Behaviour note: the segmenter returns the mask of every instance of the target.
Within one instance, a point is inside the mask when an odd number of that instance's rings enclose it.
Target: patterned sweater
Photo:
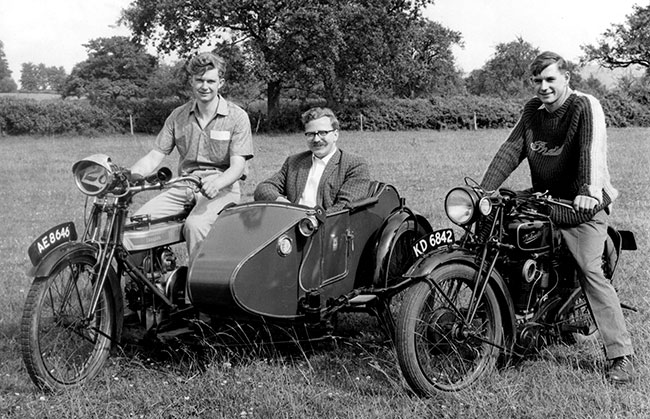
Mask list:
[[[598,200],[598,205],[591,213],[576,213],[567,208],[555,206],[551,215],[554,221],[561,225],[576,225],[591,219],[595,213],[607,207],[618,196],[618,191],[611,185],[607,162],[607,138],[604,114],[601,105],[593,96],[574,91],[570,95],[559,109],[551,113],[547,111],[540,100],[536,97],[527,102],[520,119],[489,165],[481,184],[487,190],[496,190],[518,166],[525,158],[529,162],[533,191],[538,192],[548,191],[553,197],[572,200],[578,195],[590,196]]]

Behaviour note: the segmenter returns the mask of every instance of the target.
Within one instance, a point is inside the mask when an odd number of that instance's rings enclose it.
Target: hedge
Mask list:
[[[111,114],[103,109],[91,106],[83,101],[73,101],[53,100],[42,101],[8,98],[0,98],[0,132],[12,135],[19,135],[28,134],[33,135],[76,134],[90,135],[102,133],[112,133],[120,130],[119,125],[115,123]]]
[[[520,100],[507,100],[477,96],[452,96],[413,100],[373,98],[345,103],[334,108],[343,130],[370,130],[461,129],[508,128],[514,126],[519,117],[524,102]],[[0,99],[0,131],[5,134],[14,135],[28,134],[33,135],[74,134],[91,135],[100,133],[129,132],[132,121],[134,132],[155,133],[159,131],[170,112],[182,103],[177,100],[159,99],[141,99],[126,102],[113,109],[95,107],[82,100],[56,100],[36,101],[9,97]],[[600,98],[606,116],[608,127],[650,126],[650,109],[618,93],[611,92]],[[256,113],[250,115],[254,130],[288,132],[302,130],[300,114],[313,104],[291,102],[284,103],[276,116],[272,118]]]

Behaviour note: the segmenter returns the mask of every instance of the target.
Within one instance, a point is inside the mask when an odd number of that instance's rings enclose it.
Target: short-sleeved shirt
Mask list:
[[[155,141],[154,148],[167,155],[176,147],[180,155],[178,173],[190,173],[196,171],[206,171],[215,170],[224,171],[230,167],[230,156],[241,156],[248,160],[252,158],[254,153],[249,117],[243,109],[219,96],[219,101],[215,115],[204,128],[200,128],[197,117],[198,111],[196,101],[191,101],[175,109],[166,120],[163,128],[158,135]]]

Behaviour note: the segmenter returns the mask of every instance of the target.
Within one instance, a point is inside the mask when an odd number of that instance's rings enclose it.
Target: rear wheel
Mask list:
[[[438,391],[457,391],[470,385],[494,367],[504,339],[502,320],[497,299],[489,283],[478,303],[476,313],[469,323],[466,319],[473,293],[475,270],[468,266],[455,264],[438,268],[423,281],[414,285],[407,290],[398,320],[396,348],[399,363],[406,380],[417,394],[431,395]],[[438,287],[434,287],[430,283],[436,283]]]
[[[55,268],[49,276],[35,279],[27,296],[21,324],[21,352],[28,372],[31,378],[38,387],[48,390],[55,390],[79,384],[94,377],[104,364],[108,356],[114,337],[116,318],[115,303],[112,292],[110,278],[108,278],[100,294],[96,310],[89,316],[89,308],[93,293],[93,286],[95,279],[93,258],[86,256],[76,256],[68,259]]]

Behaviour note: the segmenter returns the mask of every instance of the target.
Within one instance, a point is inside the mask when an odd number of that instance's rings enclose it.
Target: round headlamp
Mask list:
[[[91,196],[99,196],[107,193],[114,183],[115,179],[112,167],[111,168],[110,157],[102,154],[97,154],[88,157],[77,162],[73,165],[72,169],[76,185],[82,193]]]
[[[468,187],[459,187],[451,190],[447,195],[445,199],[445,210],[447,215],[452,222],[461,226],[468,224],[473,221],[476,213],[479,208],[479,202],[480,200],[476,192],[472,189]],[[482,203],[480,210],[481,212],[486,209]]]
[[[316,231],[318,227],[318,219],[314,216],[309,216],[304,218],[299,221],[298,226],[300,232],[303,236],[308,237],[312,235]]]
[[[479,201],[479,209],[480,213],[484,216],[486,216],[490,214],[492,210],[492,201],[487,197],[482,197]]]

